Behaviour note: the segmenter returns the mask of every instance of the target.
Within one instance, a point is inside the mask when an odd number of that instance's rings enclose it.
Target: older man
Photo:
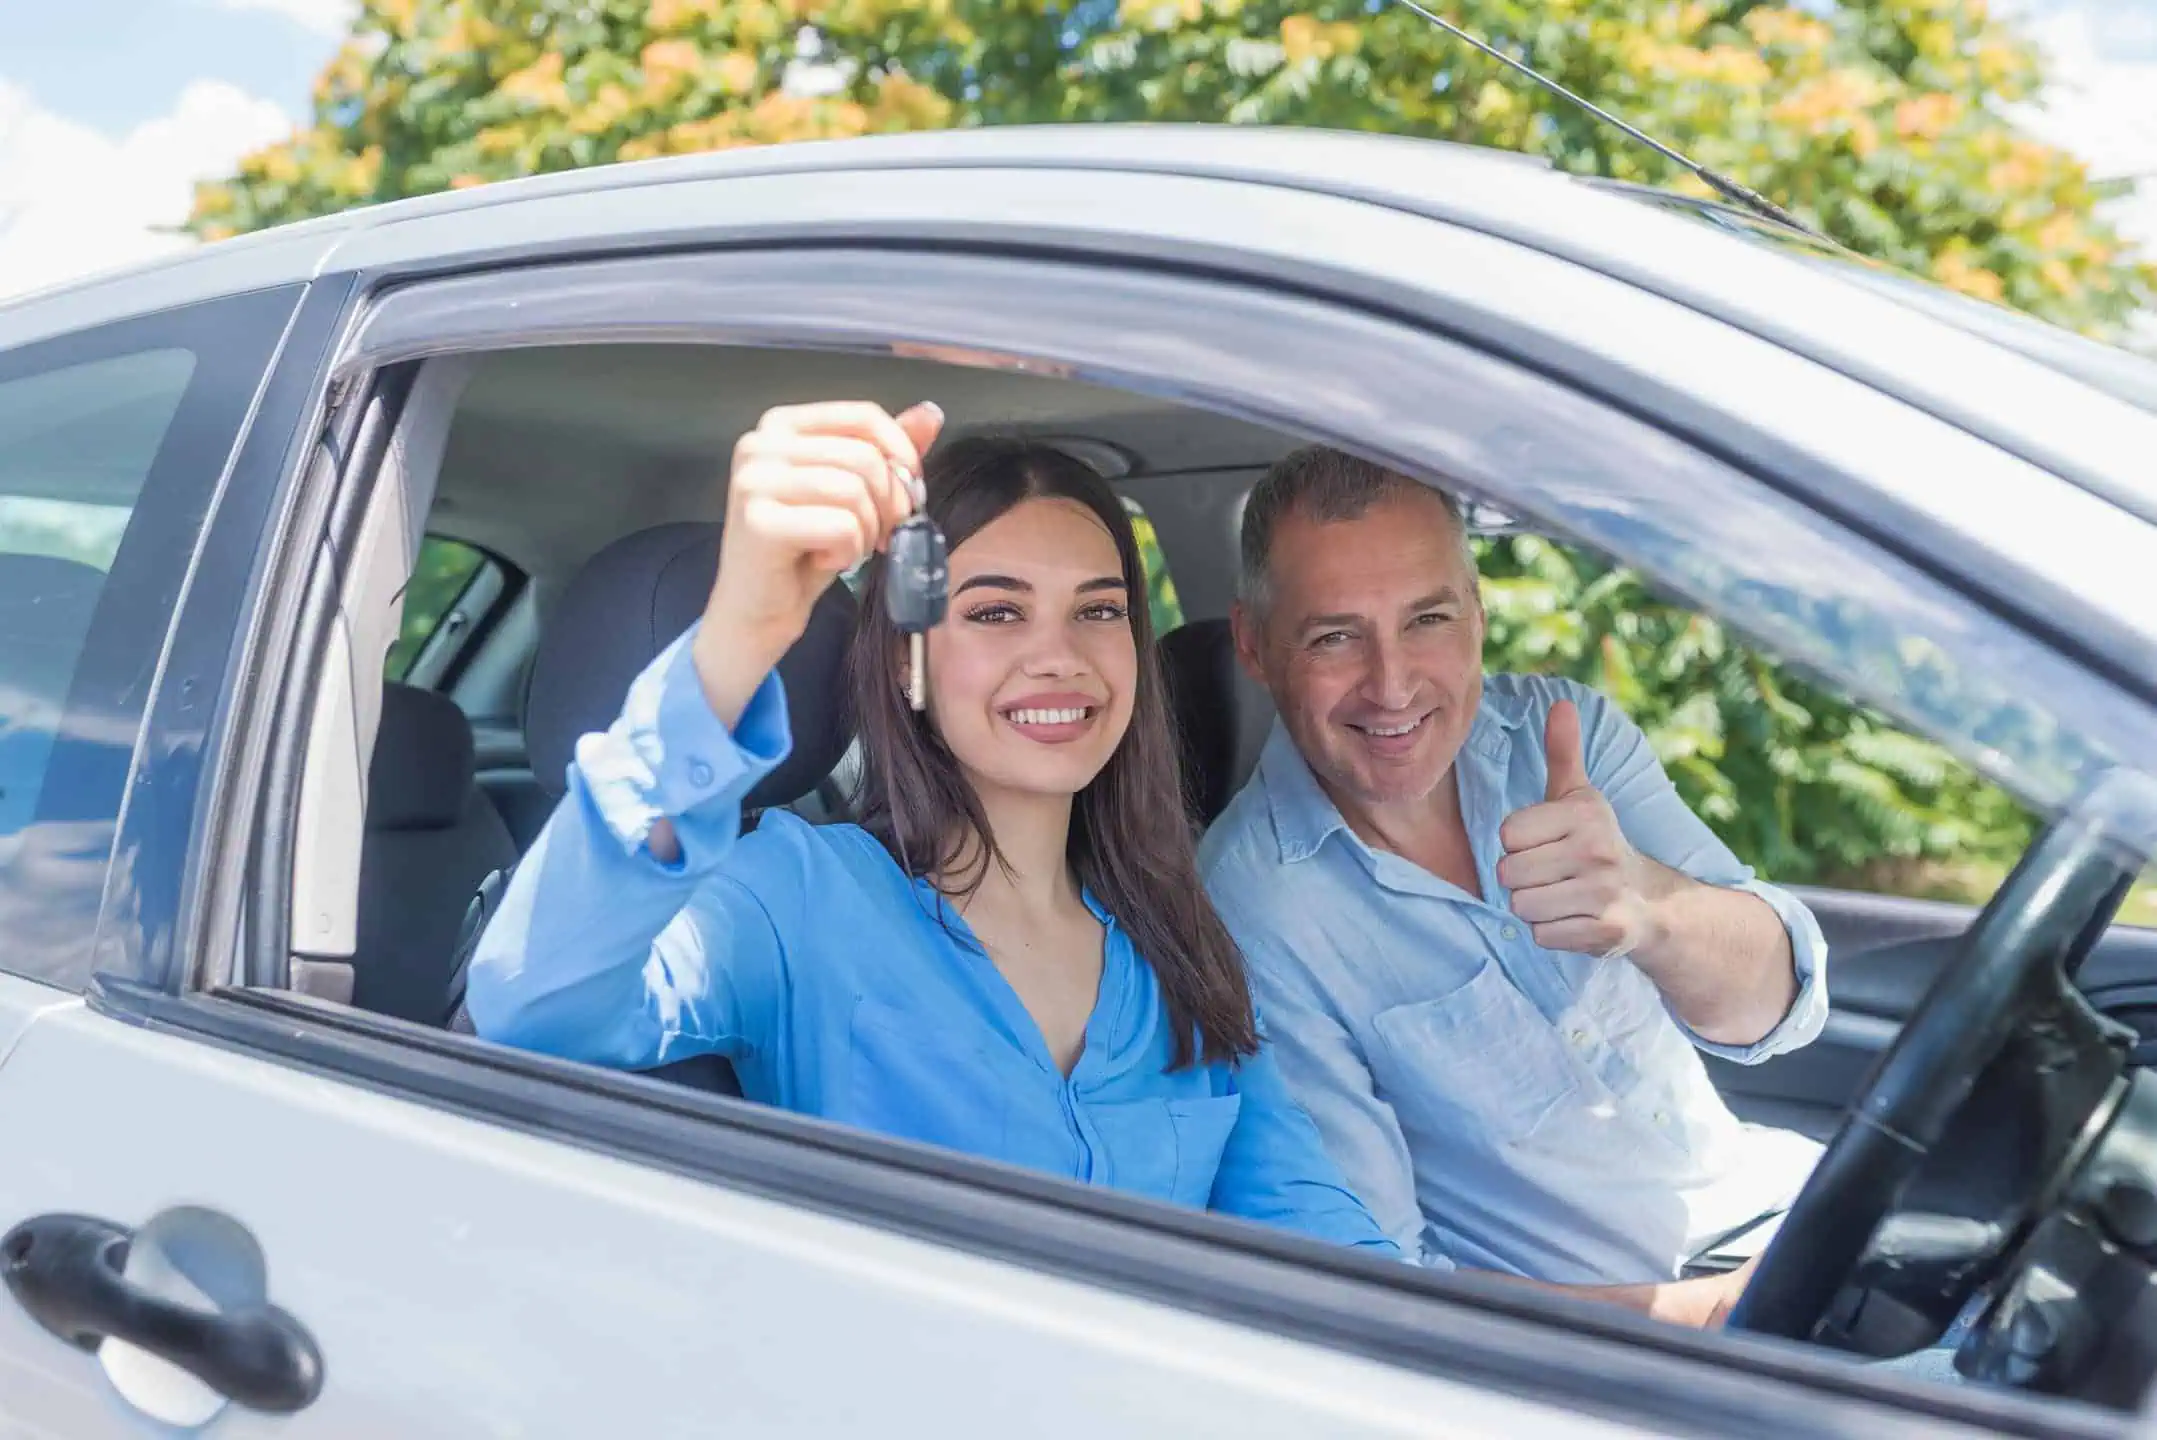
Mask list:
[[[1424,1259],[1571,1285],[1667,1283],[1699,1253],[1755,1231],[1788,1205],[1819,1152],[1805,1137],[1737,1122],[1710,1083],[1697,1051],[1748,1063],[1811,1041],[1825,1020],[1825,941],[1798,900],[1758,881],[1680,800],[1640,731],[1602,695],[1567,680],[1482,672],[1484,618],[1472,552],[1457,508],[1440,492],[1338,452],[1314,448],[1291,455],[1264,477],[1246,504],[1235,636],[1241,664],[1270,691],[1280,716],[1255,775],[1207,834],[1200,858],[1211,894],[1249,959],[1262,1015],[1283,1069],[1347,1177],[1391,1236]]]

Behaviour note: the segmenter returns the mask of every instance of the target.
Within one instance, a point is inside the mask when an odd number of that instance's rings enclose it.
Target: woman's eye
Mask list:
[[[1086,620],[1110,623],[1118,623],[1126,621],[1129,617],[1129,611],[1125,605],[1115,602],[1100,602],[1081,611],[1081,618]]]
[[[1022,618],[1017,606],[1006,603],[996,603],[977,607],[967,612],[966,618],[971,622],[985,624],[1002,624],[1014,622]]]

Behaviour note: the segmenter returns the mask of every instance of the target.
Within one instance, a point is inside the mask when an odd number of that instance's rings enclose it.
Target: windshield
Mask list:
[[[1741,213],[1669,194],[1627,187],[1624,194],[1789,254],[1816,269],[1864,287],[2076,379],[2130,405],[2157,415],[2157,361],[2122,347],[2101,342],[2012,309],[1970,296],[1851,252],[1840,250]]]

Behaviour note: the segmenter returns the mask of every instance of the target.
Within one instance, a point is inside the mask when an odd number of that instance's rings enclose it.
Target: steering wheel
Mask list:
[[[2081,963],[2112,919],[2145,860],[2114,837],[2101,788],[2087,805],[2051,825],[2027,851],[1962,939],[1960,956],[1943,968],[1834,1137],[1770,1244],[1728,1321],[1728,1327],[1880,1356],[1908,1353],[1935,1342],[2038,1216],[2082,1154],[2092,1117],[2117,1093],[2131,1033],[2096,1013],[2072,983]]]

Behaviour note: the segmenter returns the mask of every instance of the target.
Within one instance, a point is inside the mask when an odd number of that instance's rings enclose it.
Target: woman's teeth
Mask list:
[[[1087,708],[1069,708],[1065,709],[1024,709],[1008,712],[1007,718],[1017,725],[1049,725],[1074,723],[1087,717],[1092,711]]]

